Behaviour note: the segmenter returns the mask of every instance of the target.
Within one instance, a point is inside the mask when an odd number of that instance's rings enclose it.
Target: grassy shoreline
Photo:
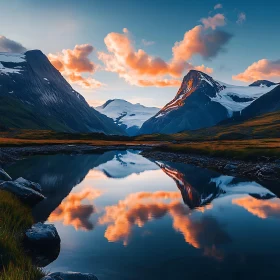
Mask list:
[[[219,157],[235,159],[244,160],[258,160],[263,157],[274,158],[280,158],[280,139],[254,139],[252,140],[242,140],[214,141],[188,142],[175,144],[171,143],[161,146],[155,148],[155,150],[165,152],[169,152],[186,154],[190,154],[203,155],[211,157]]]
[[[31,227],[34,221],[31,213],[31,209],[24,205],[13,195],[4,191],[0,191],[0,253],[1,257],[0,262],[0,280],[39,280],[45,275],[41,269],[33,266],[31,259],[25,253],[21,243],[22,241],[23,235],[26,230]]]

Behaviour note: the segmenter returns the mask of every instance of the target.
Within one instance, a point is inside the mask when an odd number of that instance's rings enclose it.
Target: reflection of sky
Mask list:
[[[246,257],[253,253],[265,257],[270,254],[276,254],[275,260],[280,249],[279,234],[280,226],[279,222],[280,202],[279,198],[265,199],[257,199],[247,193],[264,195],[271,192],[259,185],[230,177],[224,177],[212,171],[196,168],[197,173],[194,174],[194,168],[184,165],[169,163],[176,175],[175,179],[155,164],[136,154],[122,154],[121,159],[127,162],[137,162],[137,165],[120,163],[114,156],[98,165],[89,170],[85,177],[50,215],[49,222],[54,223],[57,228],[62,240],[61,252],[57,260],[45,269],[53,271],[69,270],[95,273],[101,280],[110,279],[157,279],[159,273],[165,274],[165,268],[173,267],[175,273],[186,273],[191,279],[201,272],[201,267],[211,261],[216,261],[204,269],[216,271],[216,263],[222,271],[227,268],[226,264],[230,255],[236,253],[238,257],[234,265],[238,265],[238,258],[246,263]],[[209,190],[222,187],[222,190],[211,203],[192,210],[183,201],[181,191],[176,183],[177,177],[186,182],[200,195],[208,195]],[[122,176],[108,177],[108,173],[113,174],[119,169]],[[181,266],[187,270],[181,271]],[[139,278],[132,278],[139,274]]]

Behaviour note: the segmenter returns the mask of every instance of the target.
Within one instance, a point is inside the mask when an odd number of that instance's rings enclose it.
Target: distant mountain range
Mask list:
[[[100,132],[108,134],[124,134],[126,133],[109,118],[90,107],[82,95],[75,91],[49,61],[45,55],[39,50],[32,50],[22,54],[10,53],[0,53],[0,125],[3,127],[16,128],[45,129],[69,132]]]
[[[248,86],[232,86],[216,80],[203,72],[192,70],[185,76],[179,90],[173,100],[168,103],[161,109],[153,107],[146,107],[140,104],[133,104],[127,101],[119,99],[109,100],[95,109],[90,107],[82,95],[75,91],[57,70],[53,66],[42,52],[38,50],[33,50],[21,54],[17,53],[0,53],[0,130],[11,128],[43,129],[59,131],[83,133],[96,132],[114,135],[130,135],[162,133],[170,134],[188,130],[194,130],[213,126],[226,121],[227,123],[241,121],[267,113],[280,110],[280,85],[266,80],[256,81]]]
[[[184,78],[181,87],[173,100],[167,104],[154,116],[145,122],[139,131],[139,134],[144,134],[163,133],[167,134],[174,133],[186,130],[193,130],[213,126],[224,120],[241,115],[244,119],[248,117],[277,110],[280,106],[280,93],[279,95],[280,85],[272,82],[263,80],[255,82],[249,86],[235,86],[216,81],[211,77],[204,73],[199,71],[191,70]]]
[[[113,99],[106,102],[101,106],[94,108],[99,112],[113,119],[116,124],[125,130],[128,135],[132,136],[136,135],[144,122],[156,114],[160,109],[155,107],[146,107],[140,104],[133,104],[127,101],[120,99]]]

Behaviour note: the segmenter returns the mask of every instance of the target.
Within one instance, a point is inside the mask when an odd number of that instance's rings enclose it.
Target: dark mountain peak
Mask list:
[[[205,76],[211,78],[210,76],[205,73],[198,70],[195,70],[194,69],[190,70],[187,74],[187,75],[184,76],[184,81],[185,79],[196,78],[200,78],[201,76]]]
[[[190,70],[186,76],[184,78],[180,89],[178,93],[176,95],[181,94],[182,88],[183,90],[187,89],[190,92],[200,87],[210,86],[217,92],[221,91],[221,90],[225,87],[221,85],[210,76],[203,72],[196,70]]]
[[[200,94],[204,95],[207,93],[208,98],[210,97],[214,97],[218,91],[219,92],[226,87],[220,84],[208,75],[200,71],[196,70],[190,70],[186,76],[183,79],[181,86],[176,95],[174,99],[170,102],[163,108],[161,110],[158,115],[163,113],[161,112],[168,112],[183,106],[188,98],[194,93],[200,92]]]
[[[249,85],[249,86],[253,87],[252,86],[260,87],[261,86],[271,87],[270,86],[276,85],[276,83],[266,80],[258,80]]]
[[[41,50],[37,49],[32,49],[34,50],[29,50],[24,53],[24,54],[28,54],[28,55],[32,54],[36,55],[34,54],[40,55],[44,55],[45,56]]]

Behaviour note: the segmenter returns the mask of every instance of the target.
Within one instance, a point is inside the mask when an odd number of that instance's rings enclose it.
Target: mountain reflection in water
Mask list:
[[[265,276],[275,277],[280,257],[280,249],[279,234],[280,200],[273,192],[257,183],[242,179],[223,175],[213,171],[190,165],[176,163],[152,161],[142,157],[138,151],[109,151],[101,154],[81,155],[56,155],[31,157],[18,162],[6,169],[14,178],[20,176],[40,183],[47,198],[34,209],[35,220],[55,223],[62,240],[61,252],[57,260],[48,266],[47,270],[70,270],[96,273],[100,280],[111,279],[172,279],[176,278],[201,279],[206,277],[210,279],[261,279]]]

